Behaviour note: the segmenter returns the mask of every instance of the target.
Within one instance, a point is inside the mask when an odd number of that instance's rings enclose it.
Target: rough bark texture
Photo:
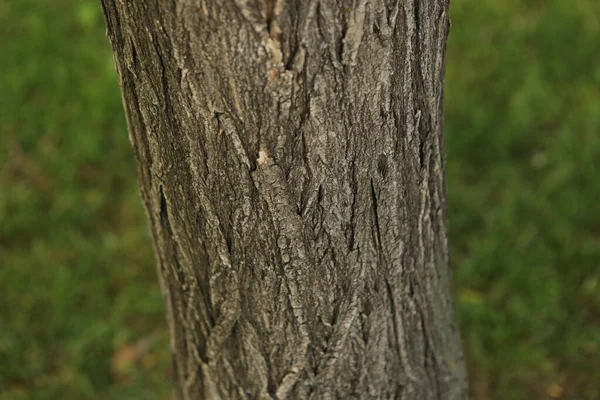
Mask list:
[[[101,0],[119,72],[131,139],[137,157],[142,196],[149,216],[167,308],[177,399],[304,398],[466,399],[465,367],[455,320],[445,230],[444,144],[442,135],[444,54],[449,25],[447,0]]]

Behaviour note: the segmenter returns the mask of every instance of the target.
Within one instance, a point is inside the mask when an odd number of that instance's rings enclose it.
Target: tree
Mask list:
[[[341,398],[463,399],[467,397],[465,371],[452,298],[446,236],[443,124],[443,87],[444,55],[449,25],[448,0],[257,0],[139,1],[101,0],[116,61],[132,145],[137,159],[142,196],[149,219],[166,304],[177,399],[299,398]]]

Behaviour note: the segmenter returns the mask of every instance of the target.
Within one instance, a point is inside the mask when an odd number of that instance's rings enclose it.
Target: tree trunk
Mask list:
[[[141,192],[149,218],[167,310],[177,399],[318,399],[333,398],[466,399],[466,378],[451,292],[446,236],[443,124],[443,80],[445,48],[449,25],[448,0],[222,0],[101,0],[120,78],[131,139],[138,163]]]

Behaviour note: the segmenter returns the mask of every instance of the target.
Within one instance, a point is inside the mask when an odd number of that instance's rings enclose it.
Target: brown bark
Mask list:
[[[453,306],[446,239],[443,124],[443,87],[444,53],[449,24],[447,0],[101,0],[117,64],[132,143],[138,161],[141,192],[150,222],[167,307],[177,399],[304,398],[466,399],[465,371]]]

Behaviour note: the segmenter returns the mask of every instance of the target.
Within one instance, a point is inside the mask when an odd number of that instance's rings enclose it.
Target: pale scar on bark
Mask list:
[[[259,156],[257,160],[258,165],[262,165],[266,164],[269,159],[268,153],[265,149],[259,151]]]

